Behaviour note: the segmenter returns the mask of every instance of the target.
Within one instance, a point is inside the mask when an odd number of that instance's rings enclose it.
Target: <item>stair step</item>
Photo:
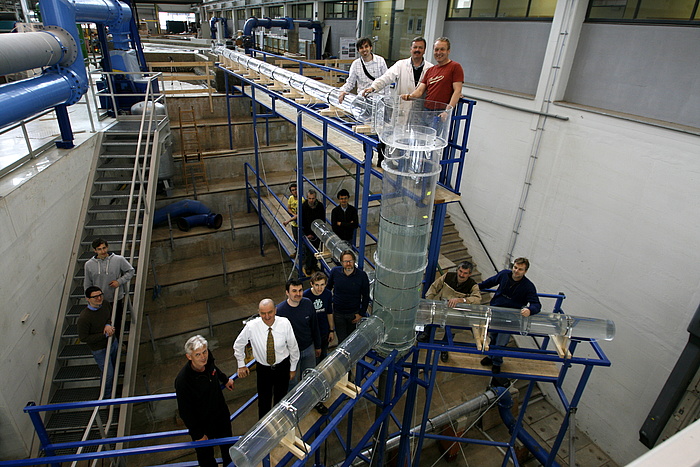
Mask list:
[[[123,198],[128,198],[132,195],[129,190],[105,190],[103,191],[97,191],[90,195],[91,199],[102,199]]]
[[[90,365],[83,365],[65,366],[61,367],[53,381],[54,383],[71,382],[81,381],[100,380],[102,375],[102,373],[97,365],[93,363]]]
[[[97,178],[94,183],[97,185],[112,184],[130,184],[132,180],[131,174],[125,174],[125,176],[119,177],[114,176],[110,177],[106,176]],[[142,183],[137,179],[135,183],[137,186]]]
[[[52,443],[60,443],[79,442],[82,438],[84,427],[83,430],[75,430],[68,432],[60,432],[52,433],[50,438]],[[71,449],[60,449],[56,450],[56,455],[68,455],[77,453],[77,448],[73,448]],[[88,435],[89,440],[101,439],[99,429],[93,428]],[[85,453],[92,452],[97,452],[98,446],[86,446],[80,451]],[[116,437],[117,433],[115,424],[113,424],[108,437]],[[103,449],[113,449],[115,445],[105,445]],[[115,414],[117,413],[115,409]]]
[[[63,331],[62,338],[72,339],[73,338],[78,338],[78,330],[77,323],[72,323],[74,324],[69,324],[67,328]],[[82,292],[82,286],[79,290]]]
[[[76,318],[79,316],[83,309],[85,309],[86,305],[82,304],[75,304],[71,306],[66,315],[66,317],[72,318]]]
[[[100,388],[99,386],[93,386],[89,387],[72,388],[62,389],[58,389],[54,394],[51,400],[51,404],[68,403],[97,400],[99,398]]]
[[[92,220],[88,222],[85,226],[86,229],[113,228],[123,228],[125,224],[125,218],[117,218],[115,219],[104,219]],[[135,224],[133,218],[132,218],[130,223],[130,227],[133,227]],[[138,224],[139,228],[143,225],[141,221]]]
[[[60,412],[54,412],[46,424],[47,431],[52,432],[63,431],[63,432],[84,430],[92,414],[92,410],[80,410],[82,411]],[[99,412],[101,420],[104,424],[108,417],[108,409],[100,409]],[[114,418],[118,413],[118,407],[114,409]],[[67,440],[60,442],[69,442]],[[79,441],[79,438],[74,441]]]
[[[88,208],[88,214],[111,213],[126,213],[128,205],[124,204],[110,204],[108,205],[94,205]],[[132,204],[131,210],[136,211],[138,207],[134,204]]]
[[[63,360],[83,358],[89,358],[93,356],[87,344],[73,344],[64,346],[60,353],[58,357],[59,360]]]
[[[120,251],[123,235],[119,234],[109,235],[88,235],[84,237],[81,241],[81,245],[85,245],[91,247],[93,241],[98,238],[102,238],[108,242],[111,251]],[[137,243],[140,243],[140,238],[136,238]],[[128,242],[131,243],[131,237],[129,237]]]

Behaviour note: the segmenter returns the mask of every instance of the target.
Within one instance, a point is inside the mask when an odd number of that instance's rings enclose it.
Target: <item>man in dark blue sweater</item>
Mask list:
[[[496,307],[513,308],[520,309],[522,316],[527,317],[541,312],[541,306],[535,286],[525,275],[529,268],[529,262],[527,258],[520,257],[515,259],[512,270],[502,270],[497,274],[485,280],[478,285],[480,290],[498,287],[489,304]],[[480,363],[485,366],[492,365],[492,371],[496,374],[500,373],[503,358],[494,355],[493,359],[486,357]],[[491,333],[491,342],[499,346],[507,346],[511,334],[504,333]]]
[[[365,272],[355,267],[356,256],[352,250],[347,250],[342,253],[340,258],[341,266],[335,267],[331,270],[327,288],[333,291],[333,314],[338,343],[342,342],[348,335],[354,331],[362,316],[366,316],[369,303],[369,279]]]
[[[278,304],[276,308],[277,315],[287,318],[290,322],[300,351],[299,369],[294,380],[290,381],[290,386],[294,386],[300,379],[305,369],[316,367],[316,358],[321,352],[321,344],[320,333],[316,313],[312,303],[309,299],[303,297],[303,283],[297,279],[289,279],[286,284],[286,292],[287,299]]]

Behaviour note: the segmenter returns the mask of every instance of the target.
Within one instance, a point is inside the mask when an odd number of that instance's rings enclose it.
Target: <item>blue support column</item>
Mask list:
[[[437,268],[439,260],[440,249],[444,228],[444,222],[446,214],[447,203],[435,204],[433,223],[428,253],[428,258],[423,287],[423,291],[422,295],[424,296],[428,289],[435,279],[435,272]]]
[[[66,104],[62,104],[54,107],[61,135],[61,141],[56,141],[56,146],[61,149],[70,149],[74,147],[74,139]]]

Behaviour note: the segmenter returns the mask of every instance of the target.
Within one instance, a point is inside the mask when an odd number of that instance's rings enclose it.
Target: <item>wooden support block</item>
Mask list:
[[[347,374],[337,383],[336,382],[335,388],[342,392],[349,397],[353,399],[357,398],[360,392],[360,387],[349,381]]]
[[[299,459],[304,459],[307,455],[310,450],[310,446],[301,439],[295,435],[293,431],[286,434],[284,438],[281,440],[280,444],[287,448],[293,455]]]
[[[296,89],[292,89],[288,91],[283,93],[284,96],[290,99],[295,99],[301,97],[303,97],[303,95],[295,90]]]
[[[374,134],[373,130],[370,125],[357,125],[353,126],[353,131],[357,133],[364,134]]]
[[[341,109],[335,107],[331,107],[331,108],[321,110],[320,113],[322,116],[339,117],[343,117],[349,115],[349,113]]]
[[[573,356],[568,349],[570,340],[568,337],[559,335],[549,335],[552,341],[560,358],[569,359]]]
[[[268,86],[267,88],[268,90],[277,91],[282,91],[285,89],[283,85],[279,83],[276,83],[271,86]]]
[[[489,351],[490,337],[486,334],[485,336],[485,328],[481,326],[472,326],[471,330],[478,350],[483,351]]]

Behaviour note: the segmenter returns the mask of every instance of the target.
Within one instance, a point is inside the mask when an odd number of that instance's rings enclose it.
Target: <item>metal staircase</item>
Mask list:
[[[171,142],[168,117],[146,115],[119,117],[118,121],[100,134],[82,208],[83,223],[77,231],[60,311],[56,327],[50,361],[41,404],[62,404],[72,402],[98,400],[104,392],[106,399],[130,394],[134,384],[132,376],[136,367],[140,334],[140,320],[148,266],[148,253],[158,176],[158,166],[160,155]],[[99,237],[109,242],[110,251],[123,255],[137,269],[129,293],[125,296],[126,308],[119,338],[120,350],[115,371],[115,388],[102,388],[104,379],[87,345],[78,339],[77,318],[86,305],[83,286],[85,262],[94,255],[90,242]],[[37,429],[41,446],[35,447],[34,452],[70,453],[71,449],[52,449],[51,444],[122,435],[128,423],[128,414],[116,405],[105,408],[87,409],[68,408],[50,413],[44,421],[45,436]]]

